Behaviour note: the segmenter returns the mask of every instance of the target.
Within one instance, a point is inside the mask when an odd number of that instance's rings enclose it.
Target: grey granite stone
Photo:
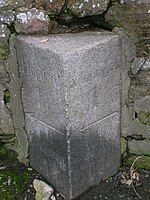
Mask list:
[[[22,97],[26,122],[26,126],[29,136],[30,158],[31,166],[41,173],[47,180],[52,182],[60,192],[64,196],[68,199],[74,198],[83,192],[90,186],[98,183],[103,179],[115,173],[120,160],[120,113],[121,57],[120,49],[121,45],[119,37],[115,34],[107,32],[85,32],[80,34],[54,35],[43,37],[27,37],[19,36],[17,42],[17,50],[20,78],[23,84],[22,91]]]
[[[140,155],[144,155],[142,154],[146,155],[150,155],[150,140],[141,140],[143,141],[137,140],[139,141],[135,140],[132,140],[128,142],[129,152],[135,154]]]

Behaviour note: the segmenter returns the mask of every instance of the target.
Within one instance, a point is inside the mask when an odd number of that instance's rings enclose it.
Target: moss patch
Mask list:
[[[25,194],[28,188],[29,182],[29,174],[30,172],[26,166],[21,164],[17,159],[17,156],[14,151],[10,150],[7,150],[1,143],[0,148],[0,192],[0,199],[5,200],[24,199],[25,199]]]
[[[0,59],[5,60],[7,59],[9,52],[9,47],[8,42],[0,42]]]
[[[147,112],[141,112],[138,114],[138,118],[141,122],[142,123],[146,125],[149,125],[150,127],[150,113],[149,112],[145,113]]]
[[[5,90],[4,91],[4,102],[5,104],[10,103],[10,98],[11,94],[9,90],[7,89]]]
[[[142,169],[150,169],[150,157],[148,156],[144,156],[140,158],[135,162],[134,166]],[[132,156],[131,156],[125,159],[124,164],[125,165],[130,165],[131,166],[134,161],[134,160],[138,157],[134,155]]]
[[[121,141],[121,155],[122,155],[126,152],[127,148],[127,142],[122,136]]]

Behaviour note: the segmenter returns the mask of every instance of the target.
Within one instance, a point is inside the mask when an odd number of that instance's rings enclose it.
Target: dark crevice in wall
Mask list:
[[[11,94],[9,90],[7,89],[5,89],[4,92],[4,101],[5,105],[8,103],[10,103],[10,98]]]
[[[106,11],[105,10],[102,14],[98,15],[87,16],[83,17],[79,17],[73,14],[67,7],[67,1],[66,1],[62,9],[58,15],[53,14],[49,14],[49,16],[50,20],[55,21],[60,25],[65,26],[66,26],[73,29],[74,28],[78,30],[76,31],[85,30],[93,30],[98,28],[110,31],[115,27],[110,24],[111,23],[106,22],[105,15],[107,14],[108,10],[112,5],[112,4],[111,0]]]
[[[64,25],[68,27],[69,28],[75,28],[80,31],[80,29],[87,30],[93,30],[97,28],[103,29],[105,30],[112,31],[113,27],[111,24],[107,23],[105,19],[105,15],[103,13],[102,15],[88,16],[80,18],[76,16],[73,16],[69,18],[68,16],[66,17],[62,17],[61,15],[56,17],[56,15],[54,18],[50,16],[50,19],[54,20],[55,18],[55,20],[58,24],[63,26]]]
[[[138,113],[136,111],[134,114],[135,119],[136,118],[138,118]]]
[[[128,141],[130,141],[134,139],[134,140],[138,140],[142,141],[146,139],[144,138],[143,137],[140,133],[140,135],[132,134],[134,135],[127,136],[125,139]]]
[[[16,32],[15,27],[15,23],[13,22],[9,23],[11,24],[6,24],[8,29],[9,29],[11,35],[12,34]]]

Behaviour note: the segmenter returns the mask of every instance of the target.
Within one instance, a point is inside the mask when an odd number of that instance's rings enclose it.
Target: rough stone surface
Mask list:
[[[5,11],[1,10],[0,11],[0,22],[3,23],[9,24],[13,22],[14,22],[15,18],[14,12],[10,10]]]
[[[10,102],[12,114],[13,121],[16,137],[17,135],[16,147],[14,147],[18,154],[18,159],[22,162],[26,163],[27,162],[28,152],[28,142],[26,133],[25,128],[24,116],[21,99],[21,93],[20,95],[21,89],[21,83],[19,79],[18,70],[17,58],[16,54],[15,43],[15,35],[11,35],[10,40],[10,53],[8,57],[7,63],[7,67],[6,69],[9,74],[11,82],[10,81],[11,86],[10,90],[11,94]]]
[[[9,135],[14,134],[14,129],[12,120],[11,116],[11,112],[5,104],[4,99],[4,92],[7,88],[8,90],[8,86],[6,82],[10,81],[9,80],[9,78],[5,69],[6,63],[5,59],[6,60],[8,56],[9,47],[8,45],[8,41],[10,33],[6,25],[2,24],[0,24],[0,135]]]
[[[19,7],[31,7],[33,0],[0,0],[0,9],[7,10],[5,9],[9,10],[7,9],[13,9]]]
[[[112,30],[119,35],[122,40],[122,72],[122,96],[121,100],[122,102],[122,106],[124,106],[128,97],[128,91],[130,87],[130,77],[128,75],[130,68],[132,62],[136,54],[136,50],[132,41],[128,36],[124,30],[123,28],[119,28],[117,27]]]
[[[141,99],[135,99],[134,102],[134,108],[137,113],[140,113],[141,111],[146,112],[150,112],[150,96],[145,96],[143,97],[139,98]]]
[[[68,3],[68,8],[76,15],[81,17],[93,15],[97,15],[102,13],[107,9],[109,2],[109,0],[69,0]]]
[[[11,116],[11,112],[9,110],[6,106],[4,102],[4,92],[5,88],[0,84],[0,135],[9,135],[14,134],[14,129],[12,120]]]
[[[9,46],[8,41],[10,33],[6,25],[0,23],[0,66],[4,65],[3,62],[5,59],[6,61],[9,51]]]
[[[10,33],[10,32],[6,25],[1,23],[0,24],[0,38],[1,40],[5,38],[7,40],[8,40]]]
[[[46,15],[44,11],[40,10],[35,9],[37,8],[33,8],[27,12],[21,12],[17,14],[15,24],[16,31],[19,33],[26,34],[48,34],[49,28],[49,19],[48,15]]]
[[[133,110],[129,110],[127,106],[125,105],[122,109],[122,126],[121,124],[122,130],[122,136],[126,137],[129,136],[136,135],[140,135],[144,138],[150,138],[150,126],[144,124],[140,122],[141,121],[137,118],[135,118],[135,112]]]
[[[132,99],[138,99],[143,97],[148,96],[150,95],[150,71],[148,72],[141,71],[141,73],[139,73],[136,77],[132,77],[132,74],[131,77],[131,84],[129,92],[129,97]]]
[[[115,173],[120,160],[120,140],[119,136],[120,124],[120,74],[121,58],[120,51],[121,45],[119,37],[113,33],[105,32],[86,32],[78,34],[47,36],[47,43],[42,43],[43,37],[18,37],[17,48],[20,76],[23,83],[22,96],[26,120],[26,126],[29,134],[30,156],[31,165],[45,177],[49,182],[50,179],[63,196],[69,199],[74,198],[84,191],[90,186],[98,183],[103,179]]]
[[[134,154],[141,155],[150,155],[150,140],[145,140],[139,141],[141,140],[137,141],[139,140],[132,140],[128,142],[129,152]]]
[[[35,5],[37,8],[41,8],[47,11],[48,11],[49,14],[59,14],[65,2],[65,0],[35,0]]]

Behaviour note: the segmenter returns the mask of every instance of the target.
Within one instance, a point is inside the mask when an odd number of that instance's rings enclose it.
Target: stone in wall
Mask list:
[[[10,35],[10,32],[6,25],[7,24],[0,23],[0,40],[6,40],[7,41]]]
[[[22,7],[31,7],[33,0],[0,0],[0,10],[9,10],[10,9],[11,10],[15,8]]]
[[[136,53],[136,50],[134,45],[132,41],[128,36],[124,30],[123,28],[119,28],[117,27],[113,29],[113,32],[116,32],[120,37],[122,41],[122,73],[122,106],[124,106],[128,97],[128,92],[130,85],[130,79],[128,75],[129,69],[130,71],[130,66],[135,57]]]
[[[140,121],[142,123],[150,126],[150,71],[147,71],[143,70],[144,62],[143,64],[139,70],[137,72],[135,76],[132,72],[132,67],[131,70],[130,76],[131,78],[131,83],[129,91],[129,98],[133,101],[133,105],[131,105],[132,109],[134,109],[135,112],[137,116],[136,116]]]
[[[138,140],[130,140],[132,141],[128,141],[128,144],[129,152],[133,154],[140,155],[150,155],[150,140],[140,140],[142,141]]]
[[[0,84],[0,135],[9,135],[14,134],[14,129],[12,119],[10,110],[7,108],[4,102],[4,92],[5,88]]]
[[[150,78],[150,72],[148,71],[149,67],[148,63],[150,62],[144,58],[135,58],[133,62],[132,63],[129,75],[130,75],[131,80],[129,89],[125,92],[128,92],[127,98],[125,104],[122,108],[122,132],[123,136],[134,135],[140,135],[144,138],[150,138],[150,116],[150,81],[149,76]]]
[[[15,15],[14,11],[9,10],[5,11],[6,10],[0,10],[0,23],[4,23],[9,25],[13,22],[15,21]]]
[[[21,162],[25,163],[27,162],[28,152],[28,143],[27,134],[25,128],[24,116],[21,99],[21,83],[19,79],[18,70],[18,66],[16,52],[15,44],[16,42],[16,36],[13,34],[12,34],[9,40],[10,44],[10,52],[8,56],[6,69],[9,74],[10,80],[10,92],[11,94],[10,103],[12,115],[16,138],[16,144],[11,148],[14,149],[18,154],[18,158]]]
[[[61,10],[62,9],[65,2],[65,0],[35,0],[35,7],[39,9],[41,9],[41,8],[47,11],[48,11],[49,14],[59,14]]]
[[[137,136],[141,136],[141,137],[150,139],[150,126],[144,124],[140,122],[141,121],[137,118],[135,118],[135,114],[134,110],[130,110],[127,106],[124,106],[122,109],[122,136],[124,136],[124,137],[136,135]]]
[[[68,0],[68,7],[72,12],[74,14],[80,17],[95,15],[101,14],[107,9],[109,2],[109,0]]]
[[[150,15],[150,2],[149,0],[145,1],[141,0],[142,1],[136,1],[132,2],[127,0],[126,3],[118,4],[115,5],[110,7],[105,17],[106,17],[106,21],[112,25],[115,26],[123,27],[133,41],[136,47],[137,51],[137,57],[146,56],[149,54],[149,50],[150,46],[149,47],[150,33],[149,35],[150,29],[150,25],[149,21]]]
[[[4,91],[8,90],[9,92],[9,86],[8,88],[7,82],[9,82],[9,78],[7,73],[5,69],[6,61],[6,60],[8,56],[9,49],[8,40],[10,33],[6,25],[2,24],[0,24],[0,135],[7,135],[14,134],[14,129],[11,114],[11,112],[5,104],[7,102],[4,102],[5,98],[4,97]]]
[[[15,28],[18,33],[23,34],[48,34],[49,28],[49,19],[48,15],[46,15],[44,11],[40,10],[35,9],[37,8],[33,8],[26,12],[20,12],[16,15]]]
[[[122,81],[122,134],[124,137],[136,135],[140,136],[144,138],[150,138],[149,114],[150,112],[150,98],[149,69],[149,58],[147,58],[149,54],[149,31],[150,33],[149,14],[150,2],[146,1],[133,1],[135,2],[127,1],[122,2],[122,4],[113,3],[113,6],[108,9],[108,13],[106,15],[106,21],[110,23],[112,26],[117,27],[115,26],[123,27],[126,33],[126,37],[123,36],[123,32],[121,33],[119,28],[115,28],[114,31],[119,33],[122,39],[123,45],[123,56],[124,64],[123,62]],[[136,51],[135,49],[133,43],[136,47]],[[130,77],[127,75],[130,74]]]
[[[9,31],[7,27],[6,26],[6,25],[0,23],[0,62],[2,62],[2,61],[7,59],[9,51],[9,47],[8,40],[10,32]]]

